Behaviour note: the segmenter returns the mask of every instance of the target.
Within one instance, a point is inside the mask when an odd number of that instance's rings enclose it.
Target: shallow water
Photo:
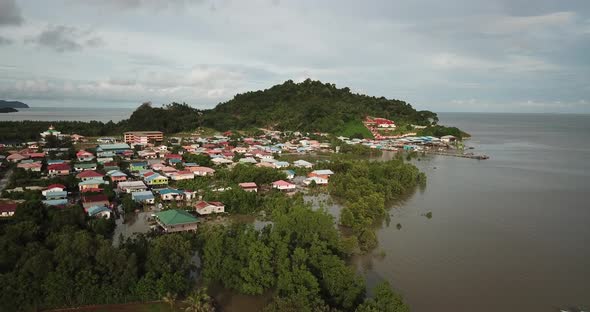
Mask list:
[[[491,159],[481,161],[441,156],[428,157],[414,163],[428,175],[427,188],[391,210],[391,226],[378,229],[379,247],[376,253],[384,251],[385,257],[366,256],[356,259],[357,266],[371,285],[383,279],[389,280],[403,295],[414,311],[553,311],[565,307],[590,306],[589,267],[590,246],[587,242],[590,238],[590,207],[585,196],[590,190],[590,116],[562,115],[454,114],[441,114],[441,122],[455,125],[475,136],[468,144],[477,148],[473,151],[489,155]],[[432,211],[431,220],[422,215]],[[399,230],[395,227],[398,222],[403,227]]]

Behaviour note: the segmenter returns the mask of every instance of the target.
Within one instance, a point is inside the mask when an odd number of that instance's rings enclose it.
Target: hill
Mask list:
[[[0,113],[6,113],[17,112],[19,111],[15,109],[10,107],[0,107]]]
[[[403,124],[430,125],[438,121],[437,115],[429,111],[417,111],[409,104],[400,100],[395,100],[352,93],[349,88],[338,88],[333,84],[309,80],[299,83],[295,83],[291,80],[262,91],[256,91],[238,94],[231,100],[217,105],[214,109],[203,111],[203,125],[219,130],[242,129],[257,127],[262,127],[283,130],[319,131],[333,133],[342,133],[351,122],[359,123],[365,116],[377,116],[387,118]]]
[[[26,104],[18,101],[10,101],[0,100],[0,108],[28,108],[30,107]]]

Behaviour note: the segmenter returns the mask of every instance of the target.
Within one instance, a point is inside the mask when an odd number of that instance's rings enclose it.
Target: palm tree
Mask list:
[[[207,293],[207,288],[203,287],[192,293],[192,295],[188,296],[184,303],[188,305],[185,309],[186,312],[213,312],[214,310],[211,300],[211,298]]]
[[[167,292],[165,296],[162,299],[164,302],[170,305],[170,310],[173,311],[174,311],[174,307],[176,302],[177,296],[176,294],[173,294],[169,292]]]

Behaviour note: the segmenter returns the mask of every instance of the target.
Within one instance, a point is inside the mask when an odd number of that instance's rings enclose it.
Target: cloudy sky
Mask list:
[[[0,0],[0,99],[20,100],[35,106],[134,106],[148,100],[158,104],[178,101],[205,108],[229,99],[236,93],[256,89],[264,89],[289,79],[300,81],[308,77],[349,87],[356,92],[405,100],[419,108],[437,111],[554,112],[590,113],[590,0],[558,0],[405,0],[357,1],[217,0]]]

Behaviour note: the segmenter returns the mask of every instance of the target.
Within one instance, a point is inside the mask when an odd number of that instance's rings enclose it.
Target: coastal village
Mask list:
[[[212,178],[221,167],[230,170],[238,165],[269,168],[283,174],[284,178],[262,185],[250,180],[238,181],[233,185],[210,185],[211,191],[220,192],[235,188],[254,193],[281,192],[293,194],[315,187],[328,185],[333,172],[323,167],[324,160],[309,156],[339,153],[343,145],[361,145],[371,149],[391,151],[429,151],[442,153],[454,148],[456,138],[452,136],[441,137],[417,136],[413,133],[402,135],[390,135],[396,126],[393,121],[382,118],[367,117],[363,123],[376,139],[365,139],[341,137],[334,138],[325,133],[284,132],[261,129],[259,135],[251,136],[229,132],[207,135],[197,132],[190,135],[168,137],[161,131],[134,131],[122,133],[120,137],[87,138],[77,134],[65,134],[52,127],[39,134],[39,140],[22,144],[0,146],[0,161],[6,172],[0,184],[3,197],[0,201],[0,217],[13,217],[18,203],[32,197],[40,197],[45,205],[55,208],[78,205],[88,217],[124,219],[125,215],[142,211],[150,213],[145,220],[151,225],[148,229],[163,233],[197,230],[200,222],[205,222],[226,214],[225,203],[218,201],[204,201],[202,190],[182,188],[182,181]],[[13,174],[20,174],[19,185],[7,186]],[[48,147],[48,141],[69,143],[70,147]]]

